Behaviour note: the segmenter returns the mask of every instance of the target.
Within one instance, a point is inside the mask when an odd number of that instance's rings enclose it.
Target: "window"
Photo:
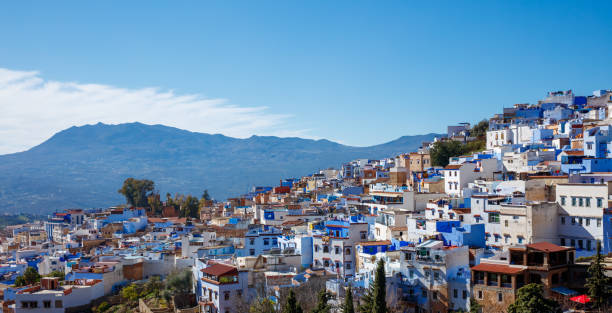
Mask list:
[[[434,279],[437,280],[439,279],[439,273],[438,272],[434,272]]]
[[[561,219],[561,224],[565,224],[565,217],[562,216]]]
[[[482,290],[479,290],[478,293],[478,297],[479,299],[483,299],[483,294]]]
[[[337,246],[335,246],[334,249],[334,253],[336,254],[340,254],[340,248]]]
[[[278,239],[277,238],[273,238],[272,241],[272,245],[276,246],[278,243]]]
[[[230,298],[230,293],[229,291],[225,291],[224,294],[224,300],[229,300]]]
[[[459,290],[455,289],[453,291],[453,297],[456,298],[458,297],[458,291]]]
[[[585,198],[585,205],[586,207],[590,207],[591,205],[591,198],[589,197],[587,198]]]
[[[578,247],[579,249],[583,249],[583,240],[579,239],[581,240],[578,240]]]
[[[560,244],[561,246],[565,246],[566,245],[566,241],[565,238],[561,238],[560,240]]]
[[[25,301],[22,301],[21,303],[21,307],[24,308],[28,308],[29,306],[29,302]]]
[[[572,201],[572,206],[576,206],[577,202],[576,199],[577,201],[576,197],[571,197]]]
[[[591,245],[591,241],[590,240],[586,240],[586,246],[588,251],[591,251],[592,249]]]
[[[597,220],[597,227],[601,227],[601,219],[599,218],[595,219]]]
[[[585,218],[585,224],[586,226],[590,226],[590,218]]]
[[[564,196],[560,196],[560,199],[561,205],[565,205],[566,203],[566,197]]]
[[[501,292],[498,292],[498,301],[501,302],[503,301],[503,296]]]
[[[438,293],[437,291],[433,291],[433,292],[432,296],[433,300],[437,300],[438,298]]]
[[[583,223],[583,218],[581,217],[579,217],[578,222],[579,225],[582,225]]]
[[[367,233],[366,231],[362,231],[361,233],[360,231],[360,236],[362,240],[365,240],[367,237]]]
[[[422,289],[422,297],[427,297],[427,293],[425,289]]]
[[[581,196],[579,199],[579,205],[580,207],[584,206],[583,199]]]
[[[430,275],[430,272],[428,271],[425,272],[425,276],[427,279]]]
[[[348,270],[352,269],[351,268],[351,262],[345,262],[345,268]]]
[[[254,256],[255,254],[255,249],[250,249],[249,251],[249,255]]]
[[[49,300],[44,300],[43,303],[43,307],[46,308],[51,308],[51,301]]]
[[[575,239],[571,239],[570,243],[571,241],[571,246],[574,247],[575,247]]]
[[[464,290],[462,292],[462,297],[463,299],[467,299],[467,292],[468,291]]]
[[[576,224],[576,219],[577,218],[573,217],[571,219],[571,224],[574,225]]]
[[[351,253],[351,248],[349,247],[348,246],[345,250],[345,254],[348,255],[352,254]]]
[[[409,272],[409,277],[412,278],[414,277],[414,270],[410,269]]]
[[[325,253],[329,253],[329,247],[325,245],[324,247],[323,245],[323,252]]]
[[[405,260],[412,260],[412,254],[410,253],[405,253]]]
[[[488,215],[488,219],[489,223],[500,223],[499,213],[489,213]]]
[[[255,243],[255,239],[254,238],[250,238],[249,240],[249,244],[252,245],[256,244]]]
[[[599,208],[603,207],[603,198],[598,197],[596,201],[597,201],[597,207]]]
[[[270,244],[269,238],[264,238],[264,245],[267,246]]]
[[[506,219],[504,225],[505,223],[505,227],[508,227],[509,225],[509,221],[507,220]]]

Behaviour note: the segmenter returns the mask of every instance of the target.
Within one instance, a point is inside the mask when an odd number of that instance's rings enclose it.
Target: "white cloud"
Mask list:
[[[0,154],[19,152],[30,148],[44,141],[57,132],[72,126],[98,123],[117,124],[137,121],[148,124],[161,124],[197,132],[220,133],[230,136],[244,138],[252,135],[303,136],[305,131],[292,129],[286,124],[290,115],[269,113],[266,107],[249,107],[230,104],[227,99],[209,99],[197,94],[182,95],[154,88],[129,89],[105,85],[55,81],[43,79],[38,71],[17,71],[0,68]]]

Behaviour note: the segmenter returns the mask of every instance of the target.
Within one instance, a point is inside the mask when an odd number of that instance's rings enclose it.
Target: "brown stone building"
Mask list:
[[[471,275],[472,292],[474,299],[483,306],[483,312],[506,312],[508,306],[515,301],[518,289],[526,284],[533,283],[542,284],[545,297],[553,297],[553,287],[579,288],[584,282],[584,271],[573,264],[575,249],[571,247],[563,247],[547,242],[540,242],[524,246],[509,247],[508,256],[495,260],[483,259],[480,264],[471,268],[472,276]]]

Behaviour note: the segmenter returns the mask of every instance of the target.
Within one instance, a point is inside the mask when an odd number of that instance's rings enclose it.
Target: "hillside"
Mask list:
[[[32,212],[41,213],[68,208],[103,207],[122,203],[123,199],[117,192],[125,178],[130,177],[153,179],[162,196],[167,192],[191,193],[199,196],[205,188],[218,200],[245,193],[254,185],[276,185],[281,178],[302,176],[323,168],[338,167],[344,162],[359,158],[380,158],[417,149],[423,141],[432,140],[437,134],[405,136],[384,144],[367,147],[352,147],[325,140],[252,136],[246,139],[239,139],[225,136],[191,132],[167,126],[136,123],[110,125],[100,124],[74,127],[61,131],[45,142],[27,151],[0,156],[0,212]]]

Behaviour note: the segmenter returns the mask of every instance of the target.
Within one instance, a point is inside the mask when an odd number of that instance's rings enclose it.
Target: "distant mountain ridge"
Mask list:
[[[252,185],[275,185],[283,178],[303,176],[324,168],[338,167],[343,163],[358,158],[381,158],[416,150],[423,141],[429,141],[440,134],[405,136],[383,144],[367,147],[352,147],[325,140],[314,140],[298,138],[282,138],[271,136],[255,136],[245,139],[232,138],[223,135],[192,132],[168,126],[137,123],[110,125],[100,123],[64,129],[41,144],[23,152],[0,156],[0,212],[34,212],[39,213],[71,208],[105,207],[122,203],[123,199],[117,192],[125,178],[130,177],[152,179],[164,198],[166,192],[191,194],[199,196],[205,188],[218,200],[246,193]]]

